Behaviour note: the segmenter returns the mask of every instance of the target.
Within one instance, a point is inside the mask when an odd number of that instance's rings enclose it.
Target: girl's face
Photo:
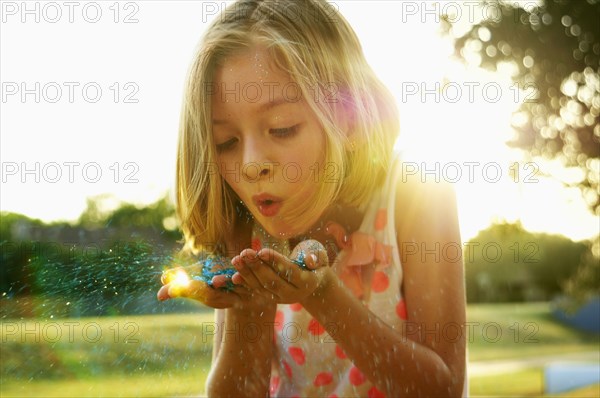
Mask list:
[[[222,67],[217,69],[212,94],[212,123],[220,174],[242,200],[258,222],[274,237],[289,238],[302,233],[318,220],[324,209],[314,209],[313,217],[305,217],[291,225],[284,216],[297,207],[309,203],[317,191],[318,181],[325,157],[325,136],[320,123],[307,103],[312,98],[302,98],[299,86],[285,73],[275,67],[269,54],[265,49],[259,47],[227,58]]]

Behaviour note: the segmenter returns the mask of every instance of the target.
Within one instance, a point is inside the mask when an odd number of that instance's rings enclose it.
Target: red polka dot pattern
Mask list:
[[[288,352],[295,362],[299,365],[303,365],[305,362],[305,354],[303,349],[299,347],[289,347]]]
[[[281,379],[277,376],[273,376],[275,377],[272,377],[270,382],[270,386],[269,391],[270,389],[270,394],[273,395],[277,392],[279,386],[280,380]]]
[[[340,346],[336,345],[336,350],[335,348],[336,354],[336,356],[341,359],[343,359],[347,358],[346,354],[345,353]]]
[[[377,388],[373,386],[368,392],[368,398],[385,398],[385,394],[377,389]]]
[[[319,321],[306,311],[300,303],[292,303],[286,306],[280,306],[275,315],[274,336],[275,344],[279,349],[280,370],[270,380],[269,392],[272,397],[287,387],[287,383],[293,383],[299,388],[295,391],[302,397],[309,391],[319,391],[321,395],[333,398],[359,393],[370,398],[382,398],[386,395],[374,386],[360,369],[353,365],[352,361],[340,346],[334,342],[334,351],[330,347],[316,348],[312,343],[322,342],[323,337],[312,337],[325,335],[327,331]],[[385,245],[374,238],[383,236],[387,233],[386,229],[394,227],[388,220],[388,212],[386,208],[371,207],[370,214],[376,209],[375,215],[365,233],[374,247],[369,246],[372,264],[379,265],[373,273],[370,285],[371,292],[378,294],[373,302],[368,301],[364,304],[368,308],[372,305],[374,311],[384,311],[388,315],[394,309],[398,318],[390,319],[390,323],[394,326],[402,323],[400,319],[407,320],[407,310],[405,301],[401,298],[397,301],[398,294],[397,283],[402,281],[402,274],[398,275],[396,269],[399,265],[392,255],[393,246]],[[285,322],[302,325],[303,338],[290,344],[282,343],[284,336],[281,335]],[[324,357],[331,361],[331,366],[313,366],[313,354],[318,358]],[[263,248],[262,242],[263,238],[258,237],[251,240],[251,248],[257,251]],[[356,238],[349,241],[357,244],[357,253],[361,255]]]
[[[313,335],[319,335],[323,334],[325,330],[324,328],[316,319],[312,318],[308,326],[308,332]]]
[[[275,315],[274,322],[274,326],[275,330],[280,331],[283,329],[284,319],[284,313],[281,311],[277,311]]]
[[[362,384],[366,381],[366,378],[362,372],[356,367],[352,367],[349,374],[349,379],[351,383],[355,386],[358,386]]]
[[[372,283],[372,288],[374,292],[380,293],[384,291],[388,288],[389,284],[389,278],[384,272],[378,271],[374,273]]]
[[[400,300],[396,306],[396,313],[400,319],[407,320],[407,313],[405,301],[402,299],[400,299]]]
[[[313,384],[318,387],[324,386],[330,384],[333,380],[333,376],[331,372],[320,372],[315,378]]]
[[[289,364],[284,360],[283,362],[282,360],[282,364],[287,375],[291,380],[292,376],[292,370]]]
[[[251,248],[256,251],[257,251],[261,250],[262,246],[261,240],[257,238],[253,238],[251,242]]]
[[[376,214],[375,219],[374,226],[375,230],[380,231],[384,229],[387,223],[387,209],[379,209]]]

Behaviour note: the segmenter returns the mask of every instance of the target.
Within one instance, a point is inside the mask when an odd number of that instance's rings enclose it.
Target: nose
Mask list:
[[[248,162],[242,165],[242,174],[245,180],[252,182],[256,182],[265,178],[271,175],[271,168],[269,163]]]
[[[241,170],[242,175],[247,181],[254,182],[268,178],[273,175],[273,167],[275,164],[270,158],[267,147],[262,143],[258,142],[259,140],[248,139],[245,143],[244,148],[243,164]]]

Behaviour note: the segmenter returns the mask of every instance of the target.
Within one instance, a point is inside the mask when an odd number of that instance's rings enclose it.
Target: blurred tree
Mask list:
[[[454,33],[449,18],[445,18],[444,29],[455,37],[455,52],[465,60],[468,52],[476,52],[481,67],[495,71],[501,63],[511,63],[516,66],[513,78],[521,89],[533,88],[537,98],[529,98],[522,106],[514,124],[517,136],[510,144],[516,147],[528,150],[534,157],[557,158],[567,167],[576,167],[583,171],[578,182],[562,182],[580,188],[587,203],[595,214],[600,214],[600,77],[600,0],[542,0],[537,7],[534,2],[519,2],[494,0],[482,0],[482,8],[502,11],[482,13],[493,16],[470,27],[466,34],[459,37]]]
[[[163,267],[173,261],[168,249],[141,240],[125,242],[116,241],[109,244],[105,249],[94,253],[82,251],[72,253],[64,251],[56,253],[49,250],[40,250],[28,260],[32,281],[32,293],[44,298],[46,308],[37,310],[50,314],[66,316],[75,308],[80,315],[108,315],[112,310],[114,314],[119,313],[136,296],[155,292],[160,283],[160,278]],[[65,306],[66,301],[72,304]]]
[[[122,204],[113,211],[115,199],[104,194],[98,197],[88,199],[87,208],[81,215],[76,225],[60,222],[48,224],[20,214],[5,212],[0,212],[0,297],[47,293],[40,286],[40,275],[44,274],[39,264],[42,260],[46,268],[54,266],[58,269],[64,265],[68,269],[74,264],[79,271],[81,264],[86,264],[84,268],[90,273],[94,266],[110,264],[116,261],[114,255],[105,256],[108,262],[104,264],[104,257],[100,256],[88,265],[77,257],[84,257],[89,243],[103,253],[122,246],[123,258],[132,265],[138,264],[136,257],[148,256],[147,249],[151,245],[157,253],[163,251],[170,252],[182,234],[178,231],[174,208],[166,196],[145,207],[137,207],[131,204]],[[90,234],[89,229],[112,229],[106,233]],[[31,268],[34,260],[38,268]],[[155,261],[160,264],[158,253]],[[130,277],[125,283],[132,282]],[[134,234],[130,231],[142,231]],[[120,235],[121,229],[126,232]]]
[[[144,228],[149,228],[164,234],[166,238],[173,240],[181,238],[181,235],[177,229],[178,226],[176,218],[174,206],[166,195],[150,205],[144,206],[139,206],[129,203],[119,203],[115,206],[116,200],[110,196],[103,195],[91,198],[88,198],[86,210],[82,213],[77,224],[85,228],[102,228],[110,226],[116,228],[123,228],[130,227],[143,229]]]
[[[565,185],[579,187],[587,204],[593,213],[600,214],[600,0],[543,0],[538,3],[492,0],[483,0],[480,7],[501,11],[485,14],[494,16],[473,25],[464,35],[455,35],[448,18],[443,25],[447,33],[455,36],[455,50],[457,55],[465,60],[470,53],[475,52],[480,66],[494,71],[503,63],[510,63],[516,68],[512,78],[523,89],[534,88],[535,97],[528,96],[513,124],[517,136],[509,145],[526,150],[534,157],[542,157],[548,159],[559,159],[564,166],[580,168],[582,177],[575,181],[562,181]],[[598,253],[600,249],[600,237],[597,236],[583,258],[577,272],[562,283],[564,291],[580,305],[590,297],[600,294]]]
[[[77,223],[77,225],[88,229],[95,228],[99,228],[105,225],[106,220],[110,213],[110,207],[115,207],[107,203],[115,200],[108,194],[104,194],[86,198],[86,209],[81,214]]]
[[[39,227],[44,225],[40,220],[30,218],[20,214],[5,212],[0,213],[0,297],[26,294],[30,293],[32,285],[30,279],[29,261],[33,254],[39,251],[39,243],[35,242],[23,241],[20,237],[19,229],[32,226]]]
[[[164,229],[166,224],[170,227],[168,220],[175,216],[175,211],[173,206],[166,196],[153,203],[144,207],[139,207],[127,203],[122,205],[110,214],[107,218],[111,225],[117,227],[129,226],[131,225],[152,227],[160,229]]]
[[[549,300],[561,292],[569,279],[582,272],[582,261],[592,254],[588,242],[574,242],[563,236],[543,234],[535,234],[525,230],[519,223],[513,224],[502,223],[493,225],[479,233],[476,237],[466,244],[463,252],[466,271],[467,297],[468,302],[508,302]]]
[[[563,284],[563,290],[572,300],[570,309],[577,308],[587,302],[592,298],[600,296],[600,263],[597,258],[593,256],[592,252],[588,251],[581,257],[581,264],[578,268],[577,272]]]

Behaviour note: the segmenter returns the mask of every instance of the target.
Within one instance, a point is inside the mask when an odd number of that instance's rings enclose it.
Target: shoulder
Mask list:
[[[405,169],[399,164],[400,169],[394,182],[396,186],[395,209],[395,222],[399,241],[420,241],[424,232],[431,238],[437,235],[444,235],[448,238],[453,234],[452,239],[458,239],[458,221],[456,199],[454,188],[450,183],[442,181],[435,181],[434,176],[401,172]]]
[[[448,367],[462,379],[464,372],[466,342],[464,336],[456,341],[428,335],[427,331],[444,329],[445,325],[456,324],[462,325],[466,322],[464,274],[456,201],[453,186],[446,182],[437,182],[420,175],[404,175],[400,174],[396,188],[395,218],[398,246],[402,267],[402,295],[406,302],[407,317],[409,321],[422,326],[421,332],[410,337],[434,350],[444,361]]]

